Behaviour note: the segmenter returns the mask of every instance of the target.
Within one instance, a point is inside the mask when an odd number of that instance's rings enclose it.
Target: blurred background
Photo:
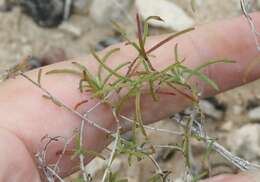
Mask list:
[[[87,54],[90,45],[100,50],[111,44],[121,41],[119,34],[113,28],[111,24],[112,20],[120,23],[130,35],[135,36],[135,15],[137,11],[144,17],[151,15],[159,15],[165,20],[166,24],[155,24],[158,26],[153,26],[152,34],[177,31],[195,25],[202,24],[221,19],[239,15],[241,11],[239,0],[209,0],[205,1],[201,0],[196,0],[195,12],[192,11],[190,0],[128,0],[0,0],[0,70],[6,69],[13,66],[26,56],[33,56],[41,64],[43,58],[57,55],[56,61],[73,57],[83,56]],[[251,8],[256,7],[257,1],[251,4]],[[48,63],[56,60],[44,60]]]
[[[111,21],[116,21],[123,26],[132,39],[135,35],[135,15],[138,11],[143,18],[152,15],[157,15],[165,20],[165,24],[151,23],[151,35],[179,31],[191,26],[203,24],[240,15],[242,14],[239,0],[196,0],[194,12],[189,0],[0,0],[0,80],[5,79],[7,69],[17,69],[16,65],[25,60],[27,65],[25,69],[30,69],[76,57],[86,56],[89,52],[90,45],[99,51],[122,40],[119,33],[112,26]],[[260,80],[253,83],[217,96],[203,100],[200,104],[207,116],[206,128],[212,137],[217,137],[220,143],[224,145],[236,154],[251,161],[260,161],[260,151]],[[119,172],[123,176],[128,176],[130,182],[145,181],[153,170],[150,163],[145,160],[128,168],[126,158],[116,159],[112,169]],[[168,149],[159,151],[156,158],[163,168],[172,171],[175,179],[179,179],[183,171],[183,163],[178,154]],[[215,153],[211,155],[214,174],[223,173],[234,173],[238,171]],[[163,144],[174,144],[178,139],[168,135],[149,133],[150,137],[156,142]],[[104,162],[96,159],[89,165],[88,170],[94,177],[98,178],[105,166]],[[177,129],[173,121],[163,121],[156,124],[156,127]],[[252,0],[247,4],[250,11],[260,10],[260,1]],[[201,144],[194,142],[194,156],[198,159],[202,157]],[[197,170],[203,170],[206,164],[198,164]]]

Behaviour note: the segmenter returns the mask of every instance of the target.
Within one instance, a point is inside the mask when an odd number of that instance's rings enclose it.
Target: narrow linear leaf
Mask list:
[[[148,50],[147,53],[150,53],[157,49],[168,42],[177,37],[181,35],[194,30],[196,28],[190,28],[186,29],[182,31],[181,31],[169,36],[165,39],[161,41]]]
[[[130,79],[119,74],[113,70],[104,63],[102,61],[94,51],[92,49],[91,53],[92,51],[92,55],[97,59],[95,60],[99,62],[98,63],[104,67],[104,69],[105,69],[110,73],[120,79],[127,81],[131,81]]]
[[[72,62],[72,64],[81,70],[84,71],[90,80],[96,81],[95,77],[93,77],[95,76],[91,74],[91,73],[85,65],[84,67],[84,65],[77,62]]]
[[[186,162],[186,164],[189,168],[191,167],[190,154],[191,150],[190,152],[190,144],[191,146],[190,141],[191,135],[190,126],[192,125],[192,121],[190,120],[189,120],[186,125],[184,131],[184,136],[183,149]]]
[[[130,62],[125,62],[127,63],[123,63],[118,66],[113,70],[116,72],[120,70],[120,69],[130,64]],[[112,76],[114,74],[110,73],[109,74],[104,80],[102,84],[102,88],[103,87],[107,84],[108,81]]]
[[[111,55],[112,55],[116,52],[120,51],[120,48],[114,48],[116,49],[112,49],[108,51],[102,59],[103,62],[105,63]],[[101,79],[102,67],[103,66],[99,65],[98,70],[98,76],[100,83],[101,81]]]
[[[80,76],[82,74],[80,72],[75,70],[69,69],[55,69],[57,70],[53,70],[46,72],[46,75],[57,74],[71,74]]]
[[[40,86],[41,84],[41,79],[42,73],[42,69],[39,69],[37,78],[37,82]]]
[[[46,95],[42,95],[42,97],[53,102],[53,103],[59,107],[63,107],[61,103],[57,101],[50,96]]]
[[[80,102],[75,105],[74,108],[76,110],[82,105],[88,102],[88,100],[84,100]]]
[[[193,12],[196,12],[196,0],[191,0],[191,7]]]
[[[189,76],[187,77],[187,81],[193,76],[195,75],[196,76],[201,80],[206,82],[208,84],[214,89],[217,91],[219,90],[219,88],[217,84],[212,80],[202,73],[196,70],[192,70],[187,68],[188,67],[182,66],[182,68],[186,70],[184,71],[189,73]]]
[[[146,138],[147,140],[148,136],[149,135],[147,135],[143,124],[141,110],[141,93],[140,91],[136,93],[135,107],[136,111],[135,112],[136,116],[136,120],[138,123],[140,127],[142,133]]]
[[[232,63],[236,63],[236,61],[228,60],[212,60],[214,61],[210,61],[195,68],[196,71],[200,71],[205,68],[211,65],[215,64],[224,63],[228,64]]]
[[[143,39],[144,45],[146,42],[146,40],[149,35],[149,26],[148,22],[151,20],[155,20],[164,22],[164,21],[161,17],[157,16],[149,16],[149,17],[145,19],[144,24]]]

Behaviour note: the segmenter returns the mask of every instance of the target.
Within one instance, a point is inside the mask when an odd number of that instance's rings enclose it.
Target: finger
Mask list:
[[[243,18],[238,18],[233,20],[216,23],[199,28],[193,32],[189,33],[178,38],[152,53],[156,57],[152,60],[154,67],[161,69],[172,63],[173,59],[173,48],[178,42],[182,57],[186,58],[185,64],[191,67],[195,67],[212,59],[226,58],[227,59],[236,60],[237,64],[227,65],[225,64],[212,66],[204,72],[218,83],[222,91],[241,85],[244,71],[249,62],[258,56],[250,30],[247,24]],[[41,142],[41,138],[47,134],[50,136],[56,136],[71,137],[75,128],[79,128],[80,124],[80,118],[62,108],[58,107],[49,101],[43,98],[40,90],[23,78],[20,77],[16,79],[8,81],[1,85],[0,94],[0,114],[5,120],[0,122],[0,126],[16,134],[24,143],[33,156],[38,150]],[[80,101],[88,99],[90,100],[81,108],[82,112],[87,110],[95,104],[97,100],[91,100],[88,93],[81,94],[78,89],[78,78],[68,75],[55,75],[51,76],[44,76],[42,80],[42,86],[48,90],[54,96],[61,100],[67,105],[71,107],[75,106]],[[190,100],[186,99],[180,95],[173,96],[162,96],[159,102],[153,102],[149,96],[142,97],[142,106],[143,118],[147,123],[157,121],[183,109],[190,104]],[[88,125],[85,131],[85,147],[92,150],[100,151],[109,142],[105,134],[99,130]],[[112,129],[115,123],[110,108],[106,105],[102,105],[89,114],[89,118],[105,128]],[[109,65],[114,66],[123,61],[133,60],[137,54],[134,49],[124,45],[120,45],[121,51],[115,55],[109,60]],[[48,149],[48,162],[54,162],[59,156],[59,151],[63,149],[64,142],[57,142]],[[70,173],[72,168],[75,164],[69,158],[65,156],[61,164],[61,170],[65,175]],[[85,64],[95,73],[97,69],[97,64],[92,57],[74,60],[79,61]],[[201,82],[194,80],[203,91],[204,97],[215,93],[212,89]],[[71,66],[70,61],[43,68],[44,72],[57,68],[67,68]],[[129,102],[125,107],[124,114],[128,116],[133,115],[134,111],[133,105]],[[150,39],[147,47],[150,47],[166,36],[159,36]],[[248,80],[253,80],[259,77],[258,66],[252,71]],[[37,78],[37,71],[32,71],[27,75],[36,80]],[[260,17],[260,14],[255,14],[254,18]],[[69,148],[73,148],[72,144]]]
[[[40,177],[36,167],[34,161],[31,156],[23,142],[20,139],[10,132],[1,128],[0,129],[0,163],[1,163],[0,168],[0,181],[7,182],[40,182]]]
[[[260,180],[259,171],[255,172],[252,172],[244,173],[237,175],[226,175],[214,177],[206,180],[203,180],[203,182],[258,182]]]

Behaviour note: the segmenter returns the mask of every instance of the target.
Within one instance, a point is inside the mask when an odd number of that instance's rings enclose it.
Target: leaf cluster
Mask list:
[[[195,77],[209,84],[213,89],[218,90],[217,84],[203,73],[203,70],[211,65],[219,63],[232,63],[232,61],[226,60],[213,60],[194,68],[190,68],[185,65],[185,58],[181,58],[179,53],[178,44],[176,44],[173,50],[174,57],[171,64],[164,68],[158,68],[152,61],[159,58],[154,57],[153,52],[175,38],[183,34],[194,30],[194,28],[189,28],[171,35],[154,45],[150,49],[146,49],[149,33],[149,20],[163,21],[160,17],[154,16],[149,17],[142,23],[138,14],[136,15],[137,28],[137,40],[133,41],[129,39],[121,26],[115,22],[113,23],[116,29],[121,32],[122,36],[125,40],[127,46],[131,46],[137,51],[138,55],[134,60],[127,60],[113,68],[110,66],[109,61],[113,55],[119,52],[120,48],[110,49],[103,57],[91,50],[92,56],[99,66],[96,75],[87,67],[81,63],[73,62],[74,69],[58,69],[50,71],[46,74],[72,74],[80,78],[79,85],[79,89],[82,93],[87,92],[91,93],[92,98],[98,98],[112,107],[115,111],[115,119],[119,118],[120,112],[126,102],[132,99],[135,99],[135,113],[134,122],[132,128],[132,140],[128,141],[124,139],[117,132],[117,138],[116,153],[111,157],[113,158],[121,154],[128,154],[129,166],[134,156],[138,161],[154,153],[154,148],[145,148],[144,145],[149,142],[149,138],[146,132],[142,115],[142,96],[147,95],[151,96],[155,102],[159,101],[161,95],[166,95],[174,97],[178,94],[196,104],[198,103],[198,92],[196,86],[191,84],[191,79]],[[186,165],[190,168],[190,144],[191,132],[190,130],[192,123],[188,123],[185,129],[185,134],[183,140],[183,154],[186,160]],[[74,156],[89,154],[103,158],[103,157],[92,151],[85,150],[80,147],[78,138]],[[140,129],[145,139],[141,145],[137,144],[136,129]],[[105,179],[111,182],[120,182],[126,180],[117,180],[116,175],[110,172]],[[154,176],[149,180],[152,182],[160,179],[165,180],[159,175]],[[117,95],[118,99],[112,102],[108,99],[112,95]],[[82,100],[76,107],[87,102]],[[164,91],[167,86],[171,91]],[[40,82],[40,76],[37,81]]]

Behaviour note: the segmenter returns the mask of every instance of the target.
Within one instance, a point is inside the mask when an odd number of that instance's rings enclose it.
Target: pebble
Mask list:
[[[74,0],[73,3],[73,13],[80,14],[87,14],[89,10],[90,5],[92,1],[93,0]]]
[[[224,112],[216,107],[215,108],[214,104],[207,100],[201,100],[199,103],[199,105],[203,113],[210,117],[214,119],[219,120],[223,118]]]
[[[234,122],[229,120],[230,121],[226,121],[222,124],[220,129],[224,131],[228,131],[228,132],[232,130],[234,127]]]
[[[88,174],[89,173],[91,176],[95,176],[95,174],[104,169],[106,164],[104,160],[99,158],[94,158],[96,159],[92,160],[88,165],[87,164],[85,168]]]
[[[228,145],[231,150],[231,152],[235,154],[236,155],[241,156],[247,159],[248,160],[252,160],[256,159],[260,157],[260,125],[258,124],[248,124],[236,130],[228,135],[227,142]]]
[[[139,12],[143,18],[144,19],[150,16],[156,16],[154,15],[161,17],[164,21],[165,22],[155,21],[150,20],[150,24],[157,27],[169,28],[174,30],[176,31],[180,31],[193,26],[194,24],[194,20],[185,13],[185,11],[174,3],[166,0],[136,0],[136,6]]]
[[[0,0],[0,12],[7,12],[11,11],[13,7],[13,3],[11,2],[9,2],[5,0]]]
[[[240,115],[243,111],[243,107],[240,105],[233,105],[232,108],[233,113],[237,115]]]
[[[102,171],[106,168],[107,162],[108,161],[99,158],[95,158],[95,159],[91,161],[87,166],[86,164],[86,168],[85,168],[87,172],[88,173],[92,176],[95,176],[98,172]],[[115,158],[113,161],[112,165],[111,166],[111,171],[115,173],[121,170],[119,169],[122,169],[123,165],[123,161],[118,158]]]
[[[117,21],[123,19],[128,12],[130,8],[133,3],[133,0],[97,0],[93,1],[90,7],[90,16],[94,19],[96,23],[101,24],[106,24],[111,22],[112,20]]]
[[[22,8],[25,14],[26,14],[34,20],[34,22],[40,26],[45,27],[55,27],[60,24],[63,20],[64,9],[64,5],[65,1],[63,0],[20,0],[20,5]]]
[[[101,41],[97,43],[96,47],[95,48],[96,51],[100,51],[106,48],[107,47],[120,42],[123,40],[121,36],[117,33],[116,34],[110,37],[108,37]]]
[[[250,111],[251,110],[256,108],[260,106],[260,99],[256,97],[255,97],[251,99],[250,99],[247,101],[246,110]]]
[[[61,48],[52,47],[46,51],[40,56],[41,64],[43,65],[47,65],[59,62],[66,60],[67,56],[66,57],[66,52]]]
[[[69,33],[73,35],[75,37],[80,37],[82,34],[82,29],[80,27],[76,26],[71,23],[65,21],[65,22],[62,23],[59,27],[60,30],[64,30],[64,31]]]
[[[251,121],[260,121],[260,107],[257,107],[253,109],[248,112],[248,116]]]

